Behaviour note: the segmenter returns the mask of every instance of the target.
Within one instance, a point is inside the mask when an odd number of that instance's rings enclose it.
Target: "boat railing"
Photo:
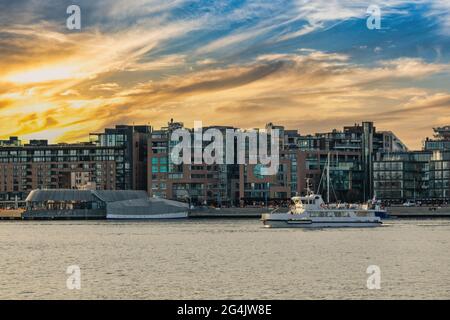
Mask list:
[[[321,207],[323,209],[342,210],[346,210],[350,209],[357,210],[362,210],[364,209],[364,205],[358,204],[352,204],[342,203],[334,204],[336,203],[332,203],[328,204],[322,204]]]
[[[270,214],[276,213],[280,208],[281,207],[277,207],[271,211]]]

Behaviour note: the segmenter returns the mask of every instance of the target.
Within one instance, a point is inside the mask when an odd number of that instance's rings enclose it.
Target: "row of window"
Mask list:
[[[152,165],[152,173],[167,173],[168,171],[168,166],[166,165],[162,165],[158,167],[157,165]]]
[[[151,163],[155,165],[156,164],[168,164],[168,159],[164,157],[159,158],[155,157],[153,157]]]
[[[104,155],[110,155],[123,154],[123,150],[109,149],[54,149],[50,150],[23,150],[19,151],[15,150],[7,151],[0,151],[0,158],[7,157],[17,157],[17,156],[21,157],[44,156],[63,156],[67,155],[76,156]]]
[[[90,156],[84,159],[78,156],[73,156],[69,157],[35,157],[31,158],[19,157],[14,157],[0,158],[0,163],[22,163],[35,162],[33,163],[40,162],[76,162],[85,161],[90,162],[97,161],[95,162],[106,161],[110,161],[123,162],[123,157],[113,156]]]

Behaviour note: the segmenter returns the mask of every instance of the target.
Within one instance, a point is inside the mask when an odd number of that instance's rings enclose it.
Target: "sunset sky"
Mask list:
[[[263,127],[268,121],[307,133],[325,131],[366,120],[374,121],[377,129],[394,131],[410,148],[420,148],[423,137],[432,136],[432,126],[450,125],[450,0],[389,1],[317,0],[188,1],[182,0],[0,0],[0,139],[15,135],[24,139],[47,138],[54,142],[86,140],[89,133],[117,124],[150,124],[159,128],[172,118],[192,128],[194,120],[201,120],[206,125],[230,125],[242,127]],[[66,8],[73,3],[81,7],[82,30],[69,31],[66,26]],[[368,5],[379,5],[382,13],[381,30],[369,30],[366,25]]]

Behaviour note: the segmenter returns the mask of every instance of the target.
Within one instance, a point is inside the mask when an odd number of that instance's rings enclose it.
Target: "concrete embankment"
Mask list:
[[[260,218],[263,213],[270,213],[274,208],[247,208],[195,208],[190,212],[189,217],[194,218]],[[444,207],[405,207],[388,207],[387,210],[391,218],[441,218],[450,217],[450,206]],[[281,208],[276,212],[287,212],[289,208]]]
[[[256,218],[261,218],[261,215],[265,213],[269,213],[274,209],[260,208],[194,208],[189,214],[189,218]]]
[[[25,220],[101,220],[106,219],[106,210],[102,209],[91,210],[87,209],[76,209],[72,210],[37,210],[27,211],[23,213],[22,218]]]

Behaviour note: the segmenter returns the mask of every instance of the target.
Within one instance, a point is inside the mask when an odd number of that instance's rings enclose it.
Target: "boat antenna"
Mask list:
[[[311,180],[310,178],[306,178],[307,196],[308,195],[312,194],[311,189],[311,185],[310,181],[311,183],[310,179]]]

